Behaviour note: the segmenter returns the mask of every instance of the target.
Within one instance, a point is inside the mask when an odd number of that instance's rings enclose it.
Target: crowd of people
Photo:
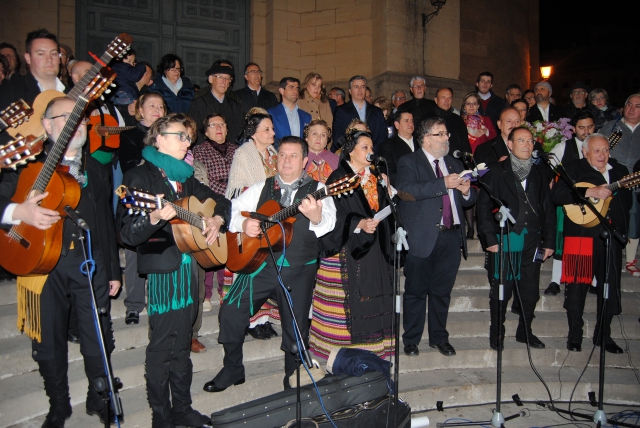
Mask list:
[[[564,302],[568,320],[567,349],[580,352],[583,338],[583,310],[589,291],[598,295],[598,323],[592,339],[610,353],[623,353],[610,334],[611,319],[622,311],[620,286],[624,249],[626,273],[640,277],[636,256],[640,233],[638,192],[608,186],[640,167],[640,93],[629,96],[621,110],[611,106],[605,89],[574,83],[567,107],[552,103],[553,88],[545,80],[524,91],[518,84],[508,85],[504,99],[493,92],[493,74],[479,73],[475,90],[463,96],[459,110],[454,107],[452,88],[437,88],[429,100],[424,76],[413,76],[405,89],[374,100],[365,75],[352,76],[346,88],[326,88],[322,75],[312,71],[303,79],[283,77],[275,94],[262,86],[263,74],[259,64],[250,61],[244,68],[245,87],[234,90],[235,65],[219,59],[205,72],[210,86],[200,89],[185,76],[185,61],[175,54],[165,54],[156,67],[136,60],[135,50],[113,63],[117,87],[106,100],[90,102],[86,117],[111,115],[124,127],[117,150],[87,145],[87,119],[75,122],[60,163],[70,168],[65,176],[80,188],[77,209],[98,238],[91,241],[96,267],[94,283],[108,354],[114,349],[109,299],[124,294],[126,325],[136,324],[145,310],[149,319],[149,342],[146,349],[145,376],[153,427],[211,427],[211,420],[191,407],[192,366],[190,353],[207,351],[198,338],[203,312],[212,311],[212,299],[220,298],[218,343],[225,349],[221,371],[202,388],[212,394],[245,382],[243,347],[246,334],[263,341],[279,335],[272,325],[280,323],[285,364],[283,388],[291,388],[291,378],[299,364],[293,345],[300,339],[317,358],[328,359],[340,348],[358,348],[388,359],[394,351],[393,313],[394,215],[384,215],[390,205],[396,206],[410,245],[401,258],[406,278],[402,303],[404,355],[416,356],[427,324],[429,346],[446,356],[456,355],[446,327],[451,294],[462,257],[467,257],[467,241],[478,237],[487,255],[490,317],[489,346],[496,351],[503,342],[506,305],[499,305],[499,278],[504,278],[506,302],[515,296],[512,310],[521,315],[515,339],[535,349],[546,346],[532,331],[539,288],[541,262],[553,255],[553,277],[545,294],[556,295],[565,283]],[[92,301],[78,267],[83,259],[81,233],[70,218],[41,204],[48,192],[23,201],[11,199],[31,165],[0,174],[0,210],[4,230],[23,224],[42,230],[63,226],[60,258],[49,274],[37,278],[42,332],[31,344],[51,407],[42,427],[62,427],[72,414],[67,376],[67,341],[79,342],[89,383],[86,412],[106,420],[97,383],[105,375],[91,316]],[[171,202],[142,216],[126,209],[112,194],[122,183],[171,201],[192,196],[215,201],[215,210],[202,218],[202,233],[210,246],[225,232],[239,233],[228,245],[239,245],[262,234],[261,221],[242,215],[272,204],[295,208],[291,242],[249,272],[233,272],[223,266],[203,270],[192,254],[180,251],[170,222],[181,213]],[[21,75],[21,57],[14,46],[0,43],[0,110],[21,99],[31,104],[42,91],[59,90],[42,115],[48,142],[36,165],[48,157],[77,105],[70,91],[89,72],[93,63],[74,59],[72,50],[43,28],[28,34],[23,58],[29,69]],[[574,182],[587,182],[593,186],[573,189],[534,151],[543,149],[524,122],[554,121],[569,117],[575,136],[555,147],[548,163],[561,164]],[[610,264],[607,268],[600,224],[589,228],[564,215],[562,206],[582,203],[584,197],[611,199],[604,214],[625,239],[613,242]],[[318,191],[352,174],[360,180],[355,192],[338,198],[316,198]],[[494,217],[499,202],[507,206],[516,222],[506,229],[502,270],[499,258],[500,228]],[[489,166],[481,188],[462,172],[482,162]],[[606,272],[611,289],[605,315],[600,304]],[[608,136],[620,132],[620,142],[611,150]],[[118,247],[125,257],[124,275],[119,266]],[[597,334],[604,321],[604,336]]]

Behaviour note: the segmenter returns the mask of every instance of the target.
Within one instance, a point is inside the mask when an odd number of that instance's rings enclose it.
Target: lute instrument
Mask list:
[[[593,227],[599,224],[599,220],[590,208],[582,204],[569,204],[563,206],[567,217],[574,223],[587,228]],[[638,172],[622,177],[620,180],[605,186],[603,186],[614,192],[621,188],[632,188],[640,185],[640,172]],[[588,198],[602,216],[606,216],[612,196],[606,199]],[[575,183],[576,187],[587,188],[592,188],[597,185],[585,182]]]
[[[216,203],[212,198],[201,202],[194,196],[182,198],[172,202],[158,196],[144,192],[134,188],[121,185],[115,192],[121,199],[121,203],[129,209],[130,214],[146,215],[155,210],[170,204],[175,210],[178,217],[170,221],[174,239],[179,250],[184,253],[192,254],[199,264],[204,268],[210,268],[223,265],[227,262],[227,246],[225,234],[220,234],[214,244],[208,245],[205,236],[201,233],[207,228],[203,217],[213,217]]]
[[[262,233],[256,237],[250,237],[243,232],[239,233],[227,232],[228,255],[227,268],[235,273],[251,273],[258,269],[268,256],[269,249],[266,237]],[[256,212],[269,217],[266,232],[274,252],[283,251],[283,241],[282,228],[276,223],[280,222],[283,226],[285,231],[284,247],[288,246],[293,238],[293,223],[297,220],[293,217],[299,212],[299,207],[303,199],[296,201],[286,208],[282,208],[278,202],[270,200],[264,203]],[[331,196],[340,196],[345,193],[352,192],[360,183],[360,177],[356,174],[349,174],[344,177],[308,195],[318,200]],[[249,212],[242,212],[242,216],[249,217]]]

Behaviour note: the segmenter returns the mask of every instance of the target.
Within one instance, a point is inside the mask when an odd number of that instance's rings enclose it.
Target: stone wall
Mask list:
[[[26,36],[29,32],[39,28],[45,28],[58,36],[59,41],[75,48],[75,4],[76,0],[2,0],[2,13],[0,17],[0,40],[14,45],[18,50],[24,65],[23,55],[25,48],[25,42]]]

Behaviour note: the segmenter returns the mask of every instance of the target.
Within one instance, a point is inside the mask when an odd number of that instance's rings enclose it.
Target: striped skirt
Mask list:
[[[371,351],[380,357],[385,358],[392,355],[394,350],[394,344],[393,337],[386,337],[377,342],[362,344],[352,344],[351,335],[347,328],[346,315],[344,306],[345,300],[345,294],[341,279],[341,265],[339,256],[320,259],[320,264],[316,279],[316,284],[313,299],[313,306],[310,336],[310,350],[317,357],[328,359],[333,348],[357,348]]]

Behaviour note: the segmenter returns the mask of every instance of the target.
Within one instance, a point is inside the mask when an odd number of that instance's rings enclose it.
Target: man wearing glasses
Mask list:
[[[413,76],[410,82],[410,92],[412,96],[411,100],[406,100],[397,106],[397,111],[407,111],[412,113],[417,130],[419,124],[427,114],[431,113],[435,107],[435,103],[433,100],[426,97],[427,88],[425,77],[417,75],[419,76]]]
[[[503,268],[504,302],[501,308],[501,324],[500,321],[499,288],[500,280],[499,257],[499,243],[500,227],[494,216],[495,211],[499,207],[486,191],[480,192],[476,209],[478,236],[487,254],[485,261],[490,287],[490,348],[497,351],[499,334],[504,337],[504,321],[508,302],[512,295],[517,296],[513,291],[516,284],[522,304],[520,318],[515,337],[516,341],[538,349],[544,348],[545,344],[533,334],[531,326],[534,316],[534,310],[539,297],[539,283],[541,262],[551,256],[555,247],[556,219],[555,208],[549,201],[549,179],[546,171],[547,165],[534,163],[532,156],[534,145],[533,137],[529,129],[517,127],[511,130],[507,138],[507,144],[510,152],[508,157],[502,162],[490,164],[489,171],[483,178],[493,195],[508,207],[516,223],[509,223],[504,235],[504,263]]]
[[[277,105],[278,102],[275,94],[262,87],[261,85],[263,77],[263,73],[259,65],[254,62],[250,62],[245,67],[244,76],[246,83],[245,87],[234,92],[242,102],[245,115],[252,107],[259,107],[267,110]]]
[[[585,110],[597,114],[595,106],[587,102],[588,93],[590,92],[590,87],[579,81],[574,83],[570,91],[570,102],[565,107],[565,117],[572,118],[580,111]]]
[[[464,165],[449,155],[449,134],[444,119],[436,117],[424,121],[417,132],[417,139],[421,144],[421,148],[400,158],[395,186],[402,201],[398,207],[408,234],[409,249],[404,268],[406,278],[403,302],[404,351],[406,355],[415,356],[419,354],[418,346],[423,335],[428,296],[428,342],[430,347],[435,348],[446,357],[456,355],[454,347],[449,342],[449,335],[446,328],[450,298],[460,263],[461,249],[465,259],[467,255],[465,218],[463,208],[472,206],[476,199],[476,193],[468,179],[459,177]]]
[[[202,127],[206,117],[215,113],[219,113],[225,117],[227,124],[228,133],[227,138],[230,143],[236,143],[244,127],[244,113],[242,105],[226,94],[232,80],[233,72],[233,68],[222,66],[212,66],[206,73],[208,80],[211,85],[211,90],[207,92],[202,96],[196,98],[191,104],[189,114],[199,126],[197,144],[203,143],[205,137],[205,133]]]

